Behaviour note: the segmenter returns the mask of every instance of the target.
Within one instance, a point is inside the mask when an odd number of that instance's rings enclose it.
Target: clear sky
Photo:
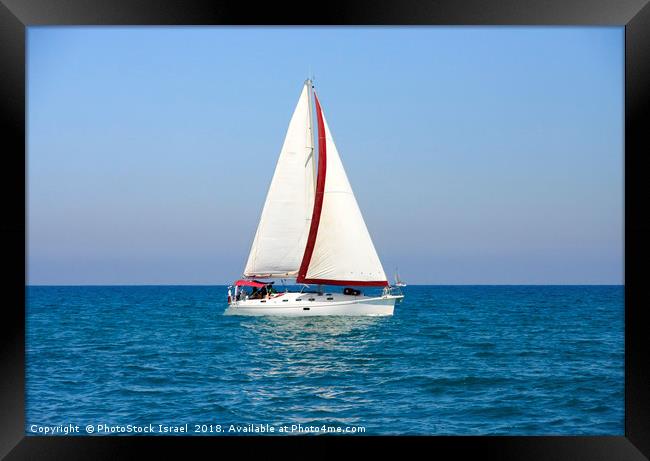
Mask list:
[[[223,284],[241,275],[293,108],[310,69],[326,116],[377,251],[391,280],[396,266],[405,282],[417,284],[623,284],[624,31],[622,27],[382,27],[332,28],[29,27],[28,36],[27,264],[29,284]]]

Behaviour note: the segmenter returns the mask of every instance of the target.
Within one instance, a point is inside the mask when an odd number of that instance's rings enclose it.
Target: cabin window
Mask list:
[[[333,300],[333,298],[332,297],[328,297],[327,300]]]
[[[261,300],[262,303],[266,303],[266,300]]]
[[[307,307],[306,307],[305,307],[302,309],[307,311],[311,309]]]
[[[312,301],[316,300],[314,299],[316,298],[310,298],[307,300]]]
[[[281,300],[284,302],[288,302],[288,299],[283,299],[285,300]]]

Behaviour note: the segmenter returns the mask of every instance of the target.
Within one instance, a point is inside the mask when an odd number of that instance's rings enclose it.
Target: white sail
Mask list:
[[[266,199],[244,272],[246,277],[292,277],[296,275],[300,266],[309,232],[314,200],[314,145],[311,119],[310,82],[306,81],[289,125]]]
[[[312,229],[316,234],[311,255],[306,250],[306,257],[298,281],[303,280],[307,283],[355,284],[360,285],[387,285],[387,279],[344,169],[337,149],[319,103],[317,101],[317,112],[322,119],[323,136],[319,120],[319,144],[324,142],[326,146],[319,146],[319,155],[325,155],[324,172],[319,162],[319,182],[321,173],[325,175],[322,203],[317,229]]]

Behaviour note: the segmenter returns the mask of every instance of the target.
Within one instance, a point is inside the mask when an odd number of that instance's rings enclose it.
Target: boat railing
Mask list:
[[[403,293],[400,287],[396,286],[389,285],[384,288],[384,290],[383,294],[386,295],[403,296]]]

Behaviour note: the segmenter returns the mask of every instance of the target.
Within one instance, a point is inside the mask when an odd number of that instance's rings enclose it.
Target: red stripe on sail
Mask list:
[[[305,279],[312,256],[317,235],[323,203],[326,172],[326,145],[324,124],[321,107],[318,99],[314,91],[314,96],[316,104],[318,132],[319,155],[318,162],[318,170],[313,212],[311,222],[310,229],[302,262],[296,280],[299,283],[305,283]]]
[[[322,284],[326,285],[355,286],[389,286],[389,283],[386,281],[347,281],[343,280],[323,279],[304,279],[300,280],[296,280],[300,283]]]

